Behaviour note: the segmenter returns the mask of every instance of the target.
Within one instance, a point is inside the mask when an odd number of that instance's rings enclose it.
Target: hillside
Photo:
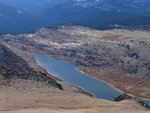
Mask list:
[[[88,55],[92,55],[95,57],[94,53],[92,46],[96,50],[95,46],[88,45],[88,47],[85,47],[87,43],[91,44],[95,44],[99,43],[98,40],[91,41],[89,37],[93,36],[97,36],[93,34],[101,31],[96,31],[91,29],[79,26],[66,25],[64,26],[59,26],[49,29],[40,29],[34,34],[7,35],[3,35],[0,39],[4,45],[0,45],[0,78],[0,113],[24,113],[28,112],[35,113],[39,113],[43,112],[48,113],[101,113],[116,113],[116,111],[120,113],[124,113],[128,112],[135,113],[146,113],[150,112],[137,102],[136,99],[129,99],[125,100],[120,98],[118,98],[124,101],[118,102],[113,102],[105,100],[97,99],[82,94],[78,94],[82,91],[73,91],[72,89],[76,90],[76,87],[66,85],[66,83],[62,81],[52,79],[51,75],[46,74],[44,73],[48,73],[41,67],[42,72],[38,72],[34,71],[28,64],[32,64],[32,67],[36,69],[37,65],[35,61],[34,55],[31,53],[40,53],[52,55],[54,57],[60,59],[67,60],[75,64],[96,72],[94,68],[99,66],[93,63],[96,60],[97,56],[92,63],[89,59],[85,62],[82,58],[84,52],[86,58],[86,52],[92,52]],[[75,54],[74,49],[78,48],[79,46],[81,51],[78,51],[79,54]],[[93,51],[87,51],[89,46]],[[81,39],[80,44],[76,38],[79,38]],[[16,53],[22,57],[20,57],[14,54]],[[75,32],[78,31],[78,37]],[[147,75],[142,75],[145,77],[146,79]],[[22,59],[23,57],[27,62]],[[1,64],[4,65],[6,66],[1,66]],[[136,76],[141,76],[140,74]],[[55,37],[57,34],[57,38]]]
[[[9,49],[5,46],[1,44],[0,45],[0,65],[6,66],[17,71],[22,72],[30,72],[34,70],[28,65],[28,63],[19,56],[18,56],[15,54]]]
[[[150,113],[150,0],[0,0],[0,113]]]
[[[148,31],[140,31],[134,30],[136,31],[122,30],[106,30],[104,31],[96,30],[80,26],[73,25],[69,25],[56,26],[49,29],[42,28],[38,30],[33,34],[8,35],[1,36],[1,41],[17,53],[20,53],[20,51],[28,53],[41,53],[51,55],[52,57],[68,61],[79,66],[79,70],[90,75],[106,81],[110,83],[127,93],[130,93],[138,96],[150,98],[149,87],[150,79],[149,81],[150,75],[150,68],[149,70],[150,65],[149,60],[150,56],[149,51],[149,40],[150,35]],[[28,55],[20,55],[25,59],[26,59]],[[28,62],[37,65],[32,61],[27,59]],[[17,42],[18,46],[14,46]],[[34,59],[34,55],[32,58]]]
[[[132,113],[146,113],[150,112],[148,111],[142,106],[133,101],[127,100],[120,102],[112,102],[104,100],[95,99],[84,95],[79,94],[69,93],[58,89],[61,89],[60,85],[53,80],[53,79],[49,78],[44,74],[35,72],[29,73],[19,73],[3,66],[0,66],[0,92],[1,90],[0,97],[1,97],[0,102],[0,113],[24,113],[28,112],[33,113],[42,113],[40,112],[49,113],[71,113],[69,112],[76,113],[113,113],[117,112],[122,113],[130,111]]]
[[[34,113],[42,113],[40,112],[49,113],[71,113],[69,112],[78,113],[102,113],[112,113],[118,111],[121,113],[129,111],[139,113],[148,113],[148,111],[142,106],[138,104],[134,101],[127,100],[120,102],[112,102],[104,100],[101,100],[93,98],[83,95],[75,93],[70,93],[62,90],[62,86],[59,84],[54,80],[46,75],[46,74],[39,72],[21,73],[0,65],[0,92],[1,90],[0,97],[0,113],[23,113],[27,112]]]
[[[25,79],[26,80],[34,80],[34,81],[50,83],[54,82],[55,85],[55,80],[60,84],[60,86],[58,85],[60,88],[60,89],[64,89],[66,91],[75,93],[79,93],[87,95],[92,96],[90,93],[82,89],[71,84],[65,82],[59,79],[52,76],[53,75],[48,74],[48,72],[40,66],[35,63],[35,59],[31,57],[35,56],[32,53],[28,54],[22,51],[20,51],[19,56],[17,55],[4,45],[0,44],[0,66],[7,67],[7,68],[15,70],[16,71],[6,71],[9,69],[5,69],[1,67],[4,73],[1,74],[4,74],[2,78],[7,78],[8,76],[8,79],[17,79],[16,82],[17,82],[18,78],[21,81]],[[24,58],[24,59],[21,57],[22,55]],[[50,82],[48,79],[51,79],[51,80]],[[54,79],[53,82],[52,79]],[[44,73],[39,73],[42,72]],[[25,50],[24,48],[23,50]],[[26,56],[27,55],[29,56]],[[37,71],[39,72],[36,72]],[[6,83],[7,85],[7,82]]]
[[[45,84],[58,88],[62,90],[63,89],[61,85],[59,84],[54,80],[49,77],[45,74],[40,72],[37,72],[33,71],[35,72],[25,73],[20,73],[16,71],[10,69],[3,66],[0,66],[0,87],[9,87],[9,85],[11,85],[14,81],[14,85],[20,82],[25,81],[31,81],[39,83],[41,82],[41,83]],[[14,87],[13,84],[12,87]]]

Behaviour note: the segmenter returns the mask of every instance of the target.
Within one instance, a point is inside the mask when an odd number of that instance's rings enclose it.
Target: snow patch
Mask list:
[[[24,13],[20,10],[18,10],[16,11],[20,14],[22,14]]]

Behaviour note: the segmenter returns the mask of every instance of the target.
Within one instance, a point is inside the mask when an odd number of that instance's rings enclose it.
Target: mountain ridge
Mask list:
[[[6,4],[10,6],[16,7],[26,11],[27,12],[37,16],[40,19],[38,24],[40,27],[39,22],[43,26],[58,24],[72,22],[78,23],[85,26],[89,27],[103,30],[106,29],[123,28],[130,29],[149,29],[150,27],[150,17],[149,12],[150,14],[150,9],[148,6],[149,3],[150,5],[150,1],[146,0],[139,0],[141,1],[135,0],[129,0],[121,1],[123,0],[118,0],[114,2],[113,0],[61,0],[63,1],[57,0],[42,0],[44,1],[38,0],[33,0],[29,1],[21,0],[13,0],[15,1],[9,0],[0,0],[0,3]],[[37,20],[37,18],[35,19],[33,20]],[[30,23],[29,21],[28,26]]]
[[[121,1],[123,0],[116,0],[114,3],[114,0],[60,0],[62,1],[56,0],[32,0],[29,2],[30,1],[21,0],[17,1],[19,0],[10,1],[12,0],[0,0],[0,3],[12,5],[19,8],[23,7],[23,5],[27,6],[28,4],[29,6],[30,7],[26,8],[28,10],[32,8],[32,9],[38,7],[36,6],[42,7],[42,5],[46,5],[46,8],[48,8],[48,3],[50,6],[61,5],[59,4],[66,5],[70,4],[70,7],[78,6],[83,8],[92,7],[96,9],[108,11],[123,12],[136,12],[141,13],[146,12],[150,12],[150,9],[148,5],[150,2],[149,0],[127,0]]]
[[[4,5],[0,4],[0,26],[1,24],[0,29],[0,34],[9,33],[15,33],[13,34],[17,33],[26,32],[30,32],[39,27],[39,19],[29,13],[28,13],[21,9],[16,8],[12,6]]]

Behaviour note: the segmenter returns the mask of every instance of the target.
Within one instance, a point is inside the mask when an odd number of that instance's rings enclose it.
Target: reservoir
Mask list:
[[[101,80],[99,80],[86,74],[82,73],[76,69],[78,68],[78,67],[66,61],[55,59],[52,58],[47,55],[35,54],[37,63],[43,67],[43,68],[47,69],[48,73],[56,77],[61,79],[62,80],[72,84],[80,87],[86,90],[94,95],[94,97],[98,98],[103,99],[114,101],[114,98],[122,93],[120,91],[108,83]],[[146,101],[150,106],[150,100],[146,100]]]
[[[113,101],[115,97],[121,94],[122,93],[111,85],[103,81],[99,80],[95,78],[82,73],[80,71],[76,70],[77,68],[78,67],[66,61],[59,60],[55,59],[52,58],[47,55],[44,55],[36,54],[36,59],[37,63],[43,67],[43,68],[47,69],[48,73],[69,83],[73,84],[82,88],[86,90],[94,95],[94,97],[98,98],[105,99]]]

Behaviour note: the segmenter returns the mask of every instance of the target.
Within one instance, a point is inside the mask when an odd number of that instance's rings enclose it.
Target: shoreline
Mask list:
[[[25,52],[25,54],[20,54],[21,57],[22,55],[23,59],[24,57],[29,64],[32,64],[33,63],[34,70],[35,69],[38,71],[39,70],[43,72],[48,74],[49,75],[50,75],[50,77],[54,78],[53,79],[61,81],[61,80],[53,76],[48,73],[45,69],[41,67],[41,70],[40,67],[36,62],[35,54],[34,54],[30,52]],[[112,80],[108,78],[101,78],[103,79],[98,78],[95,76],[90,74],[89,72],[89,75],[87,71],[87,73],[83,71],[81,70],[83,69],[79,70],[80,67],[79,67],[76,69],[82,73],[87,74],[89,76],[94,77],[94,78],[102,81],[112,86],[112,88],[114,88],[121,92],[124,92],[128,94],[132,94],[130,93],[128,93],[121,88],[121,89],[116,87],[116,85],[118,85],[117,83],[115,86],[115,83],[113,84],[114,81],[110,81]],[[91,96],[93,96],[91,93],[87,92],[81,88],[77,86],[73,86],[73,85],[69,87],[72,87],[78,88],[78,90],[79,92],[75,92],[78,93],[85,94],[83,92],[89,93],[87,94]],[[49,55],[48,53],[44,53],[39,51],[34,52],[40,54],[45,54],[53,58],[56,58],[52,56],[54,55]],[[149,101],[150,98],[139,96],[136,95],[136,96],[141,98],[148,99]],[[65,61],[67,60],[67,62],[74,64],[70,61],[72,60],[68,61],[67,59],[63,61]],[[28,57],[29,55],[30,57],[30,59],[26,59],[27,56]],[[57,58],[60,60],[64,60],[61,58],[61,59]],[[81,91],[79,91],[80,89]],[[33,60],[30,60],[31,59]]]
[[[116,87],[114,87],[116,86],[102,79],[100,79],[87,73],[86,73],[78,68],[80,68],[80,66],[77,66],[76,70],[82,73],[87,75],[88,76],[92,77],[103,82],[104,82],[112,87],[112,88],[117,90],[122,93],[124,93],[126,92],[122,90]],[[58,57],[55,58],[55,56],[47,54],[45,54],[54,59],[61,60],[65,61],[72,64],[76,66],[76,65],[72,63],[72,62],[65,59],[61,59]]]
[[[106,80],[98,78],[97,77],[89,74],[83,71],[82,72],[82,68],[80,71],[79,67],[80,69],[80,66],[77,66],[76,70],[88,76],[93,77],[93,78],[101,81],[104,82],[109,85],[114,89],[120,92],[120,94],[125,93],[130,95],[134,95],[135,96],[146,100],[150,100],[150,98],[138,96],[135,95],[127,92],[126,91],[115,86],[113,83],[109,82],[107,82],[111,79],[108,79],[108,81],[104,81]],[[62,59],[57,58],[59,59],[56,58],[58,60],[62,60],[72,64],[74,65],[71,61],[67,61]],[[55,57],[52,56],[54,55],[50,55],[46,54],[47,55],[50,57],[54,58],[55,59]],[[77,87],[81,88],[81,89],[86,91],[86,90],[78,86]],[[94,96],[93,93],[92,95]],[[107,79],[107,78],[106,77],[106,79]],[[90,92],[90,94],[91,94],[91,93]]]
[[[109,85],[114,89],[122,93],[126,93],[124,91],[116,87],[114,87],[116,86],[104,80],[100,79],[96,77],[86,73],[78,68],[80,68],[80,66],[77,66],[76,70],[86,75],[94,78],[103,82],[104,82]],[[46,54],[47,55],[52,58],[55,59],[64,61],[72,64],[76,66],[75,64],[74,64],[70,61],[65,60],[57,58],[56,58],[52,55],[53,56]]]
[[[150,101],[150,98],[145,97],[143,96],[144,97],[140,96],[137,96],[133,94],[129,93],[128,93],[122,89],[117,88],[115,85],[104,80],[96,77],[96,76],[91,75],[83,71],[81,70],[83,69],[80,70],[81,67],[78,67],[77,70],[84,74],[85,74],[94,78],[102,81],[110,85],[110,87],[111,85],[113,89],[114,88],[121,92],[122,93],[124,93],[135,96],[136,97],[141,98],[141,99]],[[107,78],[106,77],[106,79],[107,79]]]
[[[79,69],[81,67],[76,68],[77,71],[79,71],[84,74],[88,76],[90,76],[98,80],[105,82],[105,83],[110,85],[110,86],[116,90],[120,91],[122,95],[123,93],[134,96],[141,99],[150,106],[150,100],[149,98],[139,97],[129,93],[127,93],[116,87],[112,84],[106,81],[100,79],[94,76],[87,74],[83,71]],[[148,103],[145,101],[149,101]]]
[[[94,76],[88,74],[84,72],[79,69],[81,67],[77,67],[79,68],[76,68],[76,70],[88,76],[93,77],[93,78],[101,81],[109,85],[114,89],[119,91],[121,93],[126,93],[120,89],[116,87],[112,84],[108,82],[98,78]]]
[[[144,102],[147,101],[148,101],[148,105],[149,105],[150,99],[137,96],[133,95],[134,94],[127,93],[116,87],[114,87],[116,86],[104,80],[98,78],[89,74],[88,74],[82,70],[80,70],[80,67],[78,67],[74,69],[78,71],[81,73],[85,74],[85,75],[93,78],[97,80],[101,80],[100,81],[105,83],[109,85],[110,87],[111,85],[111,89],[112,87],[115,91],[116,90],[120,92],[120,95],[124,93],[130,95],[132,95],[143,100]],[[91,93],[86,90],[83,88],[79,86],[73,85],[69,83],[71,85],[74,87],[81,89],[81,91],[83,91],[87,93],[88,92],[88,96],[90,96],[96,98],[94,94]],[[36,60],[36,63],[41,67],[46,70],[46,72],[55,78],[54,76],[49,73],[47,69],[43,68],[39,63],[38,64]],[[69,82],[63,81],[67,83]],[[49,54],[48,56],[50,57]]]
[[[39,69],[38,70],[45,73],[53,79],[57,81],[56,82],[60,83],[65,90],[67,84],[69,88],[70,86],[71,89],[69,90],[73,90],[69,92],[73,92],[82,94],[92,97],[94,97],[94,95],[86,90],[80,87],[67,82],[60,79],[50,74],[47,70],[48,69],[43,68],[39,63],[37,63],[35,55],[33,53],[34,57],[34,62],[38,67]],[[62,84],[64,83],[65,85]],[[61,83],[62,81],[63,83]]]
[[[117,91],[123,92],[134,95],[138,97],[150,99],[150,96],[146,94],[147,95],[141,95],[142,92],[140,92],[132,93],[132,90],[125,89],[129,87],[130,86],[125,87],[127,86],[123,86],[123,82],[121,81],[116,81],[111,78],[110,77],[106,75],[107,76],[97,76],[98,74],[94,72],[97,70],[96,68],[96,70],[93,68],[92,67],[86,68],[82,66],[79,66],[77,67],[80,72],[88,75],[89,76],[93,77],[99,80],[101,80],[112,86],[114,88],[119,90]],[[62,60],[70,63],[74,65],[75,65],[72,59],[66,58],[63,56],[51,55],[47,53],[46,55],[47,55],[55,59]],[[133,91],[138,91],[137,89],[135,90],[133,88]],[[129,80],[131,79],[125,78],[128,80]],[[94,69],[95,71],[91,71]],[[129,81],[132,82],[132,81],[133,80]],[[140,88],[142,89],[141,86]],[[142,90],[138,90],[140,91]]]
[[[122,94],[123,93],[125,93],[119,89],[115,87],[111,84],[103,80],[101,80],[97,78],[84,73],[83,71],[78,70],[78,68],[76,65],[74,70],[76,70],[81,73],[83,73],[87,76],[94,79],[106,84],[107,85],[111,88],[117,92],[118,92],[118,95],[115,96],[114,99],[110,100],[113,101],[114,101],[115,97],[116,97]],[[77,85],[72,85],[79,88],[87,92],[88,92],[88,91],[81,87]],[[47,71],[46,72],[53,76],[53,74],[43,67],[41,68],[43,68]],[[95,95],[90,92],[89,93],[93,96],[91,97],[97,98],[96,95]],[[63,59],[57,59],[56,57],[57,60],[64,61],[70,63],[69,61],[61,60]],[[53,57],[46,54],[47,56],[51,58],[52,57],[52,59],[56,59]],[[36,62],[37,64],[41,66],[40,63]],[[70,84],[72,84],[66,81],[65,82]],[[73,65],[74,65],[75,64],[73,64]],[[59,79],[59,78],[58,77],[58,79]],[[100,99],[100,98],[99,97],[99,99]],[[107,100],[107,99],[106,98],[106,100]],[[72,63],[71,63],[71,64],[72,64]]]

